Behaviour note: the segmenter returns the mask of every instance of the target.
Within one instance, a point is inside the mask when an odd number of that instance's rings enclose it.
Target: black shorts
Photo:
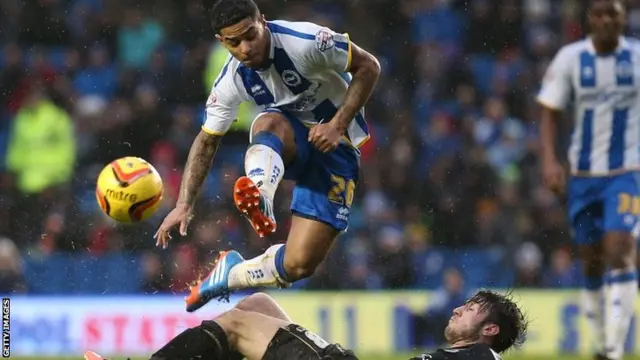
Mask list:
[[[291,324],[284,328],[280,328],[271,341],[262,360],[358,360],[352,351],[346,350],[337,344],[330,344],[315,334],[296,324]]]

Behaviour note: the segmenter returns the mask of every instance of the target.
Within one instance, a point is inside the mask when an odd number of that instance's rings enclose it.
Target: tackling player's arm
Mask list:
[[[202,129],[192,144],[185,167],[176,207],[166,217],[156,233],[157,246],[162,245],[165,249],[171,237],[169,233],[173,227],[179,224],[179,233],[184,236],[187,228],[196,199],[212,165],[216,153],[223,136],[234,121],[237,109],[240,103],[245,100],[239,92],[235,85],[233,76],[234,72],[229,69],[230,58],[215,83],[206,104],[206,119]]]
[[[571,82],[569,62],[567,49],[561,49],[551,63],[542,82],[542,86],[540,92],[537,97],[537,101],[541,105],[540,124],[540,141],[542,156],[541,163],[543,179],[546,186],[551,190],[558,194],[564,191],[565,179],[564,170],[557,158],[556,154],[556,150],[558,122],[562,115],[563,110],[567,103],[571,92]]]
[[[320,68],[333,70],[337,72],[350,72],[353,77],[342,103],[334,117],[329,123],[322,124],[312,128],[309,134],[309,141],[321,151],[326,152],[334,150],[338,145],[348,126],[357,114],[364,106],[371,95],[379,77],[381,70],[379,62],[373,55],[351,42],[347,34],[339,34],[327,29],[322,29],[326,36],[316,36],[317,39],[325,39],[324,42],[317,40],[310,52],[310,62]],[[326,40],[330,35],[330,43]]]

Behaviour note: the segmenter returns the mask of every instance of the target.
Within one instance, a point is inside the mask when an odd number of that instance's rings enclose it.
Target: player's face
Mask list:
[[[260,67],[267,59],[269,55],[269,51],[270,39],[268,31],[266,29],[266,23],[263,17],[257,19],[251,18],[247,18],[235,24],[222,29],[216,37],[228,50],[234,57],[248,67],[253,68]]]
[[[623,33],[626,21],[625,19],[626,15],[625,11],[620,1],[614,0],[603,0],[597,1],[591,6],[589,13],[589,22],[595,41],[612,42],[617,40]]]
[[[487,311],[483,311],[479,304],[469,302],[455,309],[445,330],[445,336],[448,342],[451,344],[462,342],[471,342],[476,341],[483,335],[487,335],[485,333],[488,327],[496,326],[492,324],[482,324],[488,315]]]

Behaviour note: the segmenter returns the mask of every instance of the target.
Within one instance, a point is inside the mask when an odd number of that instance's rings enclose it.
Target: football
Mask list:
[[[104,213],[118,222],[132,223],[142,221],[151,217],[160,205],[163,195],[163,182],[157,170],[146,160],[136,157],[124,157],[109,163],[99,174],[96,186],[96,196],[98,204]]]

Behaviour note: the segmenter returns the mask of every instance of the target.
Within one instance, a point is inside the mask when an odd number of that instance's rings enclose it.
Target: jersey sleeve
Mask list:
[[[231,70],[230,57],[215,82],[206,103],[205,118],[202,130],[213,135],[224,135],[231,126],[235,119],[238,107],[243,101],[247,100],[235,83],[234,76],[235,72]]]
[[[307,49],[307,59],[313,67],[322,68],[326,68],[334,70],[338,72],[345,72],[350,70],[352,57],[352,48],[351,41],[347,33],[342,34],[325,27],[320,27],[315,34],[315,40],[312,45],[310,44]]]
[[[539,93],[537,97],[538,102],[545,107],[557,110],[563,110],[567,104],[569,100],[571,92],[571,57],[566,49],[561,49],[552,61],[549,66],[542,81],[542,85]]]

